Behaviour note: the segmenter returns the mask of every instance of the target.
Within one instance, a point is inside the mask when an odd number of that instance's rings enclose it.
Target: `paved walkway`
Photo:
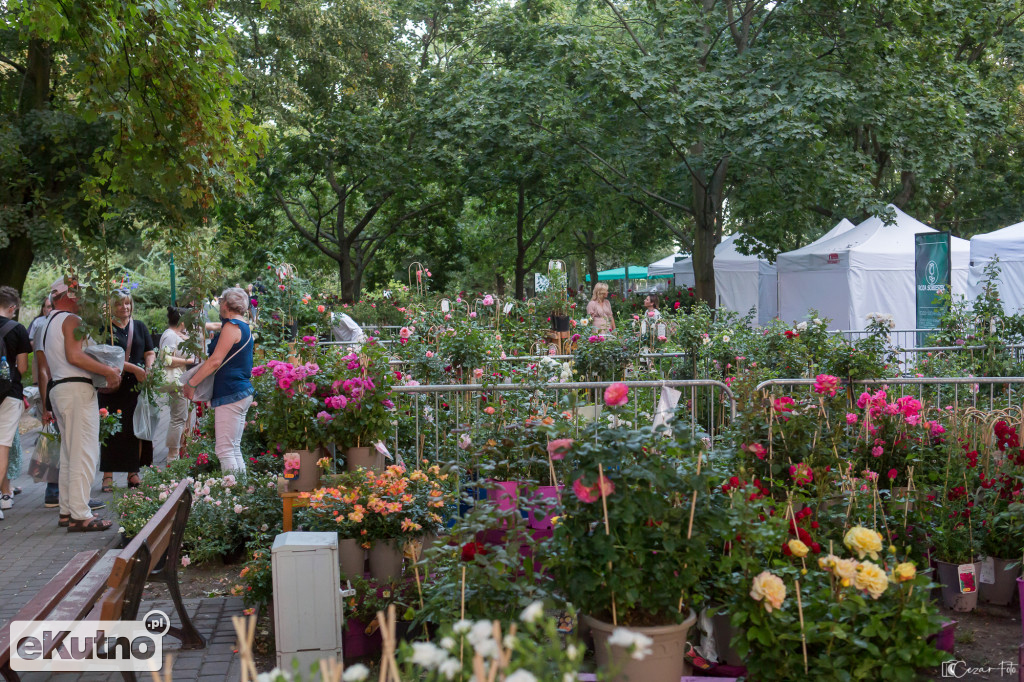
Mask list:
[[[58,509],[44,507],[44,483],[35,484],[29,476],[23,475],[13,483],[25,491],[15,497],[14,508],[4,511],[5,519],[0,522],[0,623],[6,623],[78,552],[93,549],[113,551],[120,539],[116,532],[72,533],[57,526]],[[174,682],[234,682],[240,679],[240,669],[231,617],[242,613],[244,607],[240,597],[187,599],[185,603],[198,629],[207,639],[207,649],[192,651],[179,651],[176,640],[169,637],[165,651],[174,657],[172,668]],[[118,673],[71,674],[27,673],[21,676],[24,682],[103,682],[122,679]],[[177,624],[173,606],[169,601],[147,601],[144,594],[140,615],[155,607],[169,614]],[[38,432],[23,429],[23,472],[26,468]],[[112,495],[100,493],[101,478],[98,473],[93,486],[93,497],[110,504]],[[114,510],[108,508],[97,512],[102,518],[114,518]],[[114,479],[123,485],[125,474],[120,474]],[[161,465],[166,453],[157,453]]]

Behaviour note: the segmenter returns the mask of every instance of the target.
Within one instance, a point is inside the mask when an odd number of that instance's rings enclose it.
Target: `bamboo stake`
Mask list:
[[[603,466],[600,462],[598,466],[599,470],[598,488],[601,498],[606,536],[610,536],[610,527],[604,482]],[[613,625],[617,627],[617,612],[615,600],[615,593],[613,589],[611,592],[612,600],[612,611]],[[608,564],[609,576],[612,576],[612,562],[609,560]]]
[[[238,638],[238,645],[242,671],[242,682],[255,682],[258,675],[252,653],[252,644],[254,640],[256,621],[255,617],[232,616],[232,622]]]
[[[801,637],[803,658],[804,662],[805,674],[808,674],[808,661],[807,648],[804,619],[802,608],[802,600],[799,580],[795,581],[799,617],[801,630]]]

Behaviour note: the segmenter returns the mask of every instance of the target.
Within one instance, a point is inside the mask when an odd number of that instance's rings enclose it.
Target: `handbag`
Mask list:
[[[223,362],[220,367],[205,378],[197,385],[194,386],[194,394],[192,398],[192,402],[201,403],[209,402],[212,398],[214,383],[214,378],[217,372],[221,368],[229,363],[236,355],[247,347],[253,341],[251,332],[249,339]],[[194,375],[204,363],[202,363],[182,373],[178,381],[179,385],[183,387],[189,383]]]

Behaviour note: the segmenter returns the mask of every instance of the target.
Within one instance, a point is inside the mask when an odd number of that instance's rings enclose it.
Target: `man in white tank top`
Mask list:
[[[99,410],[96,391],[92,383],[91,374],[104,375],[110,388],[116,388],[121,379],[120,372],[92,358],[85,353],[83,339],[75,339],[75,331],[82,321],[78,314],[77,289],[70,289],[62,277],[50,287],[54,310],[47,319],[42,338],[44,351],[51,379],[51,385],[48,394],[61,435],[59,487],[60,525],[68,527],[69,532],[105,531],[112,527],[112,522],[94,517],[89,504],[90,491],[97,471],[99,456]]]

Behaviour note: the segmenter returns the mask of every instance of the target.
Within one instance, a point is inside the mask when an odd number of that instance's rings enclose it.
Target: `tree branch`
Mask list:
[[[23,74],[27,73],[27,68],[15,62],[0,54],[0,62],[6,63],[20,73]]]

